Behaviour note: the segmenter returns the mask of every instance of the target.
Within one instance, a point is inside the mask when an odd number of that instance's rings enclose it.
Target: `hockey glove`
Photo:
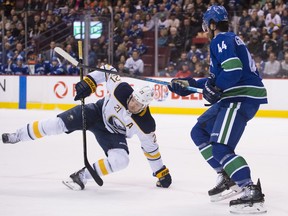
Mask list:
[[[222,92],[216,85],[215,87],[214,79],[209,77],[206,82],[203,89],[203,97],[212,105],[217,102],[221,98]]]
[[[157,177],[159,179],[156,184],[157,188],[158,187],[168,188],[172,182],[171,176],[169,172],[169,169],[164,166],[162,168],[155,173],[153,175]]]
[[[75,87],[76,91],[76,95],[74,99],[74,101],[81,100],[79,99],[85,98],[90,95],[90,94],[95,92],[96,90],[97,85],[93,78],[91,76],[87,75],[83,80],[77,83]]]
[[[192,93],[191,91],[187,90],[187,88],[188,86],[197,87],[197,83],[196,80],[190,77],[185,77],[187,78],[175,78],[171,80],[171,84],[169,86],[168,84],[168,89],[172,92],[173,92],[181,96],[186,96]]]

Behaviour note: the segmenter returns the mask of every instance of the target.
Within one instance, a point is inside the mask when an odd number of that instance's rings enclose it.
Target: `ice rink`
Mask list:
[[[197,116],[179,115],[154,115],[157,123],[157,137],[164,163],[170,170],[173,180],[172,186],[168,189],[159,188],[155,187],[156,178],[152,176],[152,172],[146,159],[143,154],[137,137],[128,140],[130,152],[130,163],[128,168],[120,172],[103,177],[104,184],[101,188],[92,180],[88,182],[84,191],[71,191],[60,182],[73,172],[83,167],[83,155],[82,132],[76,132],[69,135],[64,134],[56,136],[45,137],[36,141],[24,142],[13,145],[4,145],[0,140],[0,216],[124,216],[222,216],[229,215],[228,200],[217,203],[210,203],[207,191],[215,186],[216,175],[204,160],[190,138],[191,127],[195,124]],[[245,157],[252,170],[252,177],[255,182],[260,177],[266,200],[267,215],[288,216],[288,119],[254,118],[248,125],[236,152]],[[31,121],[52,117],[61,111],[15,110],[0,109],[0,133],[11,132]],[[91,134],[87,132],[89,159],[91,163],[104,156],[102,151]]]

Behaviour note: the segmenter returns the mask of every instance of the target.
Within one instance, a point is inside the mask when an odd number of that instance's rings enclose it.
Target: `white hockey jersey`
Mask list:
[[[94,71],[88,75],[93,78],[97,84],[101,83],[106,81],[107,93],[104,99],[102,110],[103,120],[107,130],[113,133],[117,133],[124,134],[127,138],[131,138],[133,135],[137,135],[141,143],[141,146],[144,153],[149,162],[150,165],[153,172],[154,173],[160,169],[163,165],[156,138],[155,132],[156,126],[155,121],[150,112],[149,107],[145,108],[141,113],[137,114],[133,114],[128,111],[127,106],[127,102],[129,98],[133,91],[133,88],[127,83],[121,81],[121,77],[119,75],[111,74],[106,74],[102,72]]]

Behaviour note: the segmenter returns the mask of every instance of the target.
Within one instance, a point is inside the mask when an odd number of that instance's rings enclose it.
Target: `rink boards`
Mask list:
[[[55,109],[66,110],[80,103],[74,101],[75,93],[75,84],[79,81],[79,77],[67,76],[0,76],[0,108],[23,109],[42,109],[51,110]],[[166,86],[135,79],[122,77],[122,80],[129,83],[132,86],[141,86],[148,85],[153,88],[155,92],[154,99],[150,106],[153,113],[166,114],[193,114],[197,115],[202,113],[208,108],[203,105],[207,103],[201,94],[192,94],[186,97],[182,97],[170,92]],[[286,87],[288,83],[288,80],[282,79],[265,79],[264,83],[267,89],[269,104],[260,106],[261,107],[257,114],[258,117],[275,117],[288,118],[288,102],[287,97],[282,93],[286,91]],[[105,83],[103,84],[99,84],[95,93],[86,99],[86,103],[92,103],[101,98],[103,98],[106,93]],[[153,78],[170,82],[171,78],[157,78],[153,77]]]

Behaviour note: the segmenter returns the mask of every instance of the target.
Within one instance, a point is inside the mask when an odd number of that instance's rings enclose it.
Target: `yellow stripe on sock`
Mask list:
[[[153,155],[152,155],[148,153],[144,153],[147,158],[150,159],[156,159],[161,157],[159,156],[161,156],[159,152],[157,154]]]
[[[98,162],[100,169],[103,175],[107,175],[108,173],[108,172],[105,166],[104,159],[100,159]]]
[[[38,138],[42,138],[43,137],[40,132],[38,126],[39,126],[39,122],[38,121],[34,121],[36,122],[33,122],[33,132],[37,139]]]

